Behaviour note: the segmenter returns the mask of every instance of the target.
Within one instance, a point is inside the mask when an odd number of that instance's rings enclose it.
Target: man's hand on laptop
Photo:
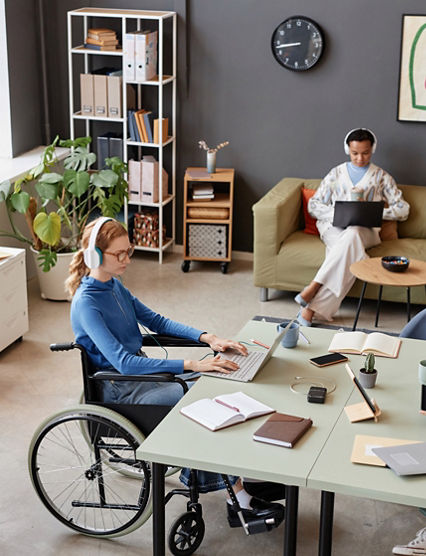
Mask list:
[[[248,353],[247,348],[240,343],[235,341],[226,339],[220,338],[212,334],[205,333],[200,336],[200,341],[204,342],[209,344],[212,349],[217,352],[223,352],[229,349],[233,349],[243,356],[247,356]]]
[[[228,374],[233,372],[239,369],[239,365],[235,362],[224,359],[221,359],[220,355],[216,355],[213,359],[206,359],[201,361],[193,360],[184,360],[184,370],[189,370],[197,372],[209,372],[214,371]]]

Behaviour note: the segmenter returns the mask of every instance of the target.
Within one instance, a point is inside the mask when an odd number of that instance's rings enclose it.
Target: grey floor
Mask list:
[[[32,488],[27,470],[27,453],[34,431],[43,419],[57,410],[76,403],[81,391],[78,354],[51,353],[47,346],[52,342],[72,340],[68,303],[44,301],[39,297],[37,283],[32,280],[29,284],[29,303],[30,329],[23,342],[14,344],[0,354],[1,483],[0,532],[0,554],[41,556],[60,555],[151,555],[151,521],[129,535],[111,541],[88,538],[70,531],[52,517],[41,504]],[[290,293],[271,292],[271,300],[266,303],[259,302],[258,290],[252,286],[251,262],[243,260],[232,261],[228,275],[221,274],[217,264],[193,265],[188,275],[180,271],[180,255],[169,254],[160,266],[154,256],[137,254],[124,279],[126,285],[149,306],[170,317],[225,336],[232,336],[254,315],[293,317],[297,308]],[[408,542],[425,523],[425,518],[414,508],[344,496],[336,496],[333,555],[378,556],[390,554],[393,544]],[[261,554],[282,554],[283,526],[269,533],[245,537],[240,529],[231,529],[227,526],[223,492],[202,496],[207,535],[196,554],[203,555],[229,554],[249,556]],[[319,492],[302,489],[300,494],[298,544],[298,556],[310,556],[317,553],[319,500]],[[398,332],[405,323],[405,306],[386,302],[382,307],[381,330]],[[351,326],[356,305],[354,300],[346,300],[335,319],[338,325]],[[374,320],[374,303],[367,303],[360,317],[359,327],[371,327]],[[184,499],[174,499],[167,508],[168,523],[184,510]],[[169,485],[175,484],[176,479],[168,479]]]

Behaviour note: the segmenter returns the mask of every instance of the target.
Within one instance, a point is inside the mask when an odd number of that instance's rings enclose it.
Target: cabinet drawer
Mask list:
[[[2,318],[0,322],[0,351],[2,350],[13,342],[28,331],[28,315],[26,310],[20,310],[6,318]]]

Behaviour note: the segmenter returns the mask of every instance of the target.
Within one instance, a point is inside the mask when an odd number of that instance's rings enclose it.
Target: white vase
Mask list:
[[[74,255],[74,253],[58,253],[56,265],[46,272],[45,273],[39,265],[39,261],[37,259],[39,252],[30,247],[34,260],[36,266],[40,289],[41,297],[44,299],[62,301],[70,301],[70,296],[65,289],[65,281],[69,275],[69,266]]]
[[[216,152],[209,152],[208,150],[207,155],[207,172],[210,173],[215,173],[216,169]]]

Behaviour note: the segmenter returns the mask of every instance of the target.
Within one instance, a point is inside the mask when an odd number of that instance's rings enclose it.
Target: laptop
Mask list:
[[[399,475],[409,475],[426,474],[426,442],[422,442],[395,446],[373,448],[372,451],[390,467],[393,471]]]
[[[250,351],[246,357],[240,354],[235,350],[228,350],[220,355],[222,359],[230,360],[235,362],[241,367],[237,370],[230,373],[225,373],[213,371],[211,372],[201,372],[202,375],[207,376],[243,382],[251,382],[258,372],[265,366],[276,350],[287,331],[292,320],[286,327],[278,333],[271,347],[266,351]]]
[[[335,201],[334,211],[333,226],[341,228],[345,228],[349,226],[361,226],[370,228],[375,227],[381,227],[384,205],[384,201]]]

